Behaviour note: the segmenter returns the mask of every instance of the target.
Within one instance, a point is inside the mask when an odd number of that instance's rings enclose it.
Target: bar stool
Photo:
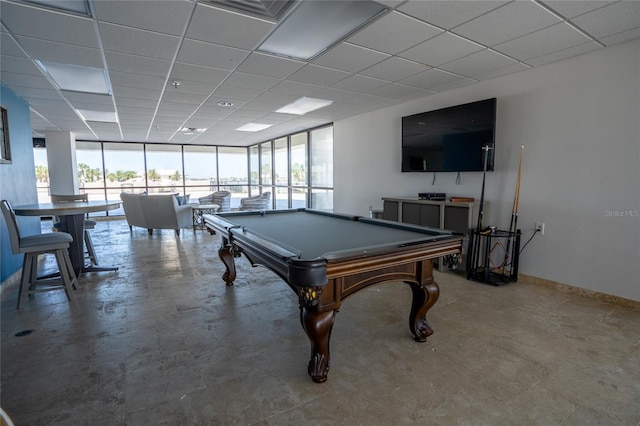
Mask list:
[[[7,200],[1,200],[0,205],[7,224],[13,254],[25,254],[16,309],[20,308],[22,297],[33,293],[58,289],[64,289],[68,300],[72,299],[72,288],[79,286],[69,255],[68,250],[70,243],[73,239],[70,234],[62,232],[39,234],[21,237],[14,210]],[[41,289],[36,288],[37,284],[45,283],[50,284],[55,281],[50,279],[39,280],[37,276],[37,268],[38,256],[47,253],[55,253],[61,280],[61,284]]]
[[[96,221],[89,219],[84,219],[84,238],[85,246],[89,260],[97,267],[98,263],[97,258],[90,234],[87,230],[94,229],[97,223]],[[88,202],[88,196],[87,192],[82,194],[63,195],[51,194],[51,199],[53,203],[70,202]],[[60,229],[60,222],[53,223],[53,226],[58,232]]]

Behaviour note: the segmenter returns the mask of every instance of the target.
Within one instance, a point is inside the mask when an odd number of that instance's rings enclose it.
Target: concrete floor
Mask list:
[[[24,301],[21,311],[15,309],[17,287],[4,292],[1,304],[1,405],[17,425],[386,425],[396,424],[447,425],[640,425],[640,311],[520,282],[499,288],[470,282],[454,272],[435,273],[442,295],[428,316],[436,332],[423,344],[412,341],[407,324],[411,297],[408,286],[397,282],[373,287],[344,302],[332,333],[332,366],[327,383],[315,385],[306,373],[310,345],[299,323],[296,296],[278,277],[263,268],[253,268],[242,258],[235,286],[227,288],[222,281],[223,266],[216,254],[220,238],[201,231],[184,230],[178,239],[171,230],[155,231],[151,237],[141,228],[131,233],[123,220],[99,221],[93,237],[101,263],[120,266],[119,272],[85,274],[71,304],[61,291],[39,294]],[[34,330],[24,337],[15,336],[23,330]]]

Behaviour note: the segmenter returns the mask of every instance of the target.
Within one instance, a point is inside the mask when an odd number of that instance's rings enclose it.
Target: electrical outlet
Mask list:
[[[542,235],[544,235],[545,229],[545,223],[543,222],[536,222],[535,224],[535,228],[536,232],[538,232]]]

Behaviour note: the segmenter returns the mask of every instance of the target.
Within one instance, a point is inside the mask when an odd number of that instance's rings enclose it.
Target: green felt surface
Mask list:
[[[383,226],[306,212],[288,212],[284,213],[241,215],[224,218],[270,241],[286,245],[286,248],[299,253],[301,259],[314,259],[333,252],[386,245],[398,245],[418,241],[426,241],[438,237],[418,232],[399,229],[389,226]]]

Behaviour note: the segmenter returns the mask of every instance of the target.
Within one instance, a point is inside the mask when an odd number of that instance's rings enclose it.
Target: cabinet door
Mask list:
[[[421,205],[420,212],[420,226],[426,226],[436,228],[440,228],[440,205]]]
[[[383,203],[383,219],[388,220],[397,221],[399,220],[398,213],[399,203],[395,201],[386,201],[386,199]]]
[[[469,215],[470,211],[469,207],[455,206],[445,206],[444,213],[444,228],[448,230],[459,232],[465,234],[469,231]]]
[[[421,205],[416,203],[403,203],[402,210],[402,222],[417,225],[421,225]]]

